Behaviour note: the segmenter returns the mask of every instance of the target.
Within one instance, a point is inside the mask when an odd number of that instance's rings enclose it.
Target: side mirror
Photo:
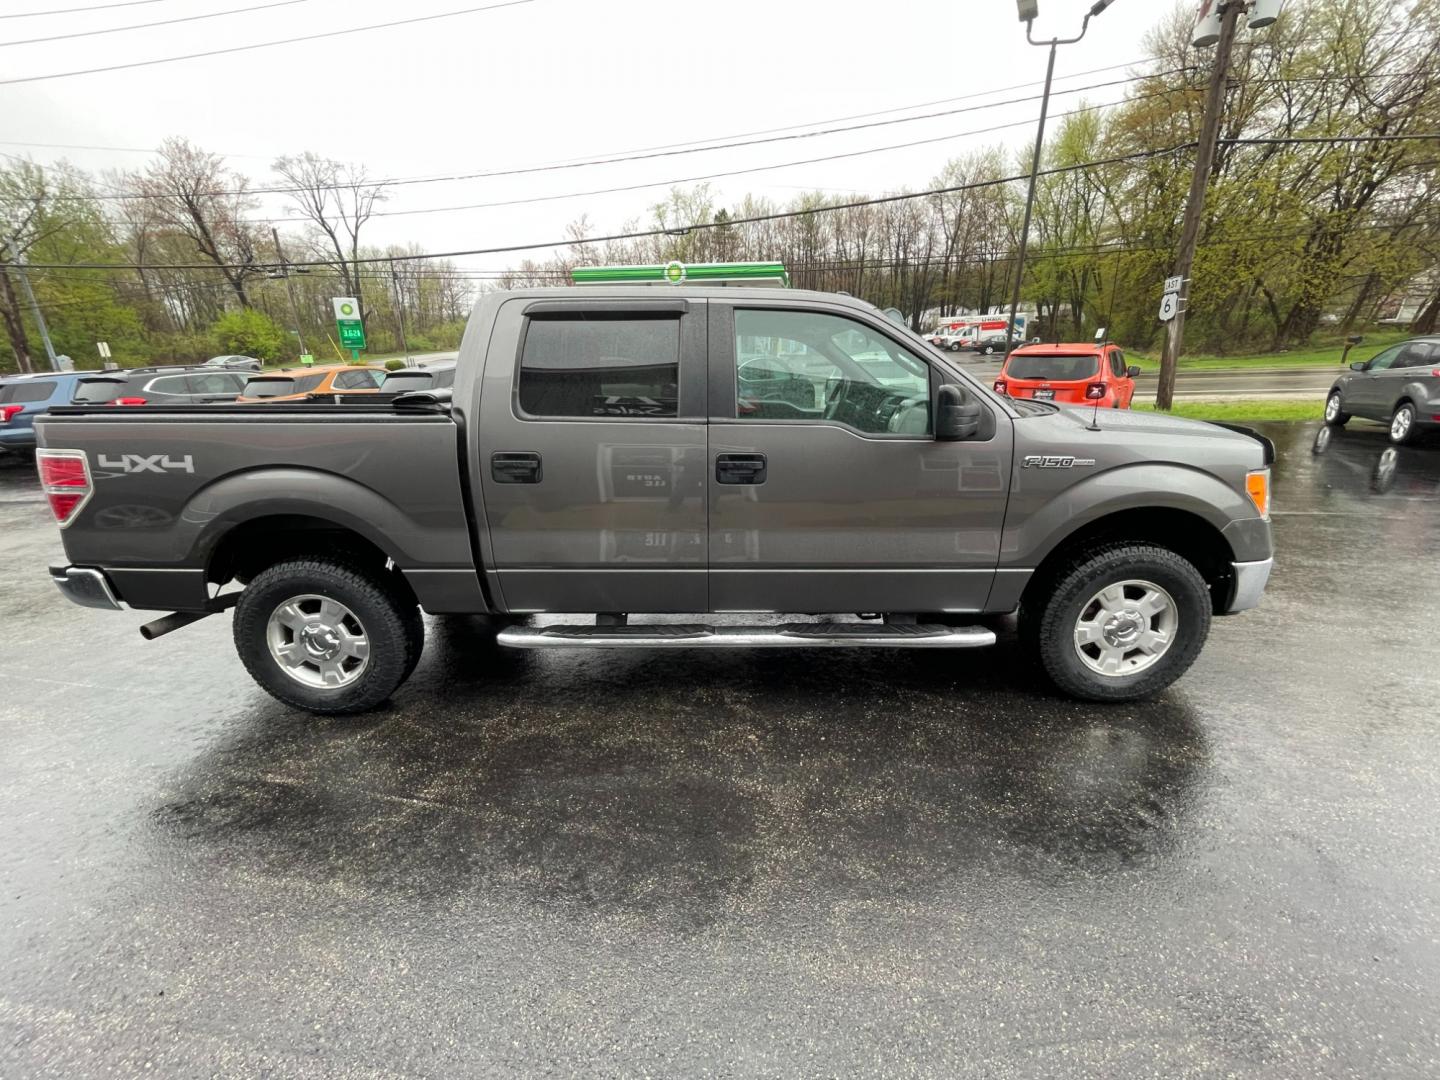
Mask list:
[[[1362,372],[1368,369],[1368,362],[1364,361],[1351,362],[1350,367],[1352,371]]]
[[[961,388],[952,384],[945,384],[939,387],[936,399],[935,420],[935,440],[940,441],[959,441],[973,438],[979,431],[983,407],[977,402],[970,400]]]
[[[1130,365],[1127,369],[1127,376],[1132,379],[1135,379],[1140,377],[1142,373],[1141,367],[1137,365]]]

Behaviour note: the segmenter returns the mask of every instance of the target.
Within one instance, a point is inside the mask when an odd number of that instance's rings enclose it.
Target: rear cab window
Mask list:
[[[386,376],[381,388],[388,393],[404,393],[431,389],[434,385],[431,373],[427,372],[396,372]]]
[[[1039,380],[1053,382],[1080,381],[1094,377],[1098,370],[1098,357],[1095,353],[1083,354],[1032,354],[1014,353],[1011,357],[1004,373],[1009,378],[1020,380]]]
[[[31,380],[27,379],[0,385],[0,404],[30,404],[49,400],[57,384],[52,380]]]
[[[593,311],[534,314],[527,317],[518,373],[517,404],[522,417],[537,419],[666,419],[679,417],[680,317],[672,312]]]

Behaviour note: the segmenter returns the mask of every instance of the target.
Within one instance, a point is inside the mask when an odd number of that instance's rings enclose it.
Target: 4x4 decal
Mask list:
[[[124,473],[142,473],[146,472],[163,473],[167,471],[181,471],[194,474],[194,469],[192,455],[175,458],[165,454],[149,455],[124,454],[115,459],[103,453],[96,457],[99,469]]]

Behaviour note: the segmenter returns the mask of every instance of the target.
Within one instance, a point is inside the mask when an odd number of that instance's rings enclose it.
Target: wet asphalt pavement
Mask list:
[[[1358,422],[1313,453],[1314,425],[1271,427],[1281,451],[1276,483],[1279,568],[1260,611],[1220,621],[1193,672],[1154,703],[1117,707],[1077,705],[1048,691],[1005,636],[997,650],[955,653],[504,653],[476,625],[431,623],[425,659],[390,707],[364,718],[320,720],[278,706],[246,679],[221,616],[148,644],[134,630],[148,616],[85,611],[62,602],[43,571],[60,544],[28,468],[0,465],[0,1076],[790,1076],[1425,1077],[1440,1074],[1440,693],[1440,444],[1388,454],[1380,428]]]

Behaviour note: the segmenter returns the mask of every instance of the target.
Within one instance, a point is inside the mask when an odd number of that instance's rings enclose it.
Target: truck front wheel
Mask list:
[[[241,595],[235,611],[233,630],[237,650],[251,676],[271,695],[292,706],[324,715],[363,712],[384,702],[413,670],[423,644],[424,628],[417,605],[383,573],[343,561],[321,558],[303,558],[276,564],[256,575]]]
[[[1021,612],[1021,633],[1038,652],[1038,657],[1053,682],[1066,693],[1085,700],[1116,702],[1148,697],[1170,685],[1192,665],[1205,641],[1211,623],[1212,601],[1205,579],[1190,562],[1168,549],[1149,544],[1126,543],[1079,555],[1038,585],[1043,591],[1035,604],[1027,603]]]

